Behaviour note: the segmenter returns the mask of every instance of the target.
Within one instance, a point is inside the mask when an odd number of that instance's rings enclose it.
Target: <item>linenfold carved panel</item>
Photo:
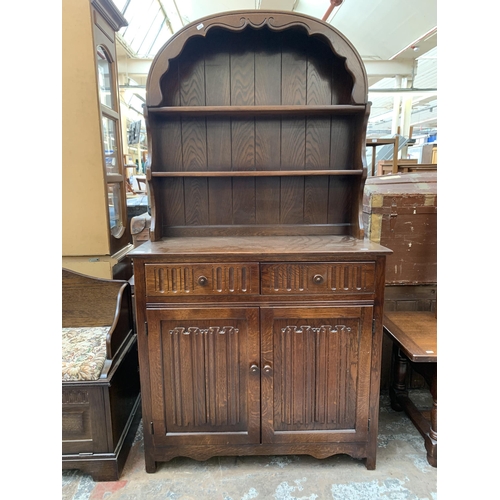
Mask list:
[[[359,360],[358,356],[360,336],[360,325],[357,320],[347,319],[340,324],[315,326],[305,325],[288,325],[281,328],[275,339],[275,350],[274,385],[281,395],[275,400],[281,403],[275,407],[275,430],[280,431],[307,429],[351,429],[355,428],[358,369]]]
[[[295,263],[287,264],[262,264],[262,294],[297,293],[365,293],[374,291],[375,277],[375,267],[374,263],[359,262],[361,263],[323,263],[299,264]]]
[[[208,295],[231,294],[251,294],[258,293],[259,285],[259,264],[219,264],[167,265],[145,264],[147,296],[180,295]]]
[[[241,409],[240,392],[241,388],[239,355],[240,345],[240,330],[232,326],[187,327],[179,326],[168,330],[168,337],[163,339],[166,384],[171,392],[171,413],[167,418],[167,428],[171,431],[193,429],[200,431],[206,428],[236,426],[241,423]]]

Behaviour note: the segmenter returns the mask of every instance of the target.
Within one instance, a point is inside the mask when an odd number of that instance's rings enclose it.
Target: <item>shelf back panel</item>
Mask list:
[[[302,170],[359,170],[363,168],[362,159],[358,138],[363,132],[364,114],[323,117],[312,116],[262,117],[249,118],[220,116],[214,117],[172,117],[158,116],[150,117],[150,141],[152,148],[151,172],[227,171]]]
[[[271,105],[316,105],[351,104],[353,80],[345,67],[345,59],[335,55],[320,37],[309,36],[304,30],[296,28],[281,32],[273,32],[265,27],[258,31],[249,27],[241,32],[231,32],[218,28],[210,29],[205,38],[193,37],[187,41],[180,55],[171,61],[168,70],[163,76],[160,83],[163,97],[162,106]]]
[[[155,208],[162,222],[162,234],[172,233],[168,228],[186,228],[187,233],[199,228],[211,228],[218,233],[259,234],[266,230],[276,233],[276,228],[283,226],[282,233],[297,231],[296,226],[302,226],[298,234],[351,234],[352,202],[350,193],[355,191],[352,185],[359,184],[360,178],[351,176],[295,176],[297,177],[221,178],[204,177],[198,178],[153,178],[156,203]],[[228,226],[239,227],[233,231]]]

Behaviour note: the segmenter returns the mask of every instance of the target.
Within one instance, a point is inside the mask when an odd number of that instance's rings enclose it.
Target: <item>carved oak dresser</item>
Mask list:
[[[341,452],[366,461],[366,468],[375,469],[377,443],[385,258],[391,251],[364,238],[361,207],[366,174],[365,143],[368,112],[366,72],[360,57],[349,41],[333,27],[306,15],[255,10],[213,15],[187,26],[171,38],[153,60],[147,83],[146,121],[151,159],[147,171],[152,212],[150,240],[132,251],[134,269],[146,468],[154,473],[157,463],[181,455],[202,461],[216,455],[309,454],[320,459]]]

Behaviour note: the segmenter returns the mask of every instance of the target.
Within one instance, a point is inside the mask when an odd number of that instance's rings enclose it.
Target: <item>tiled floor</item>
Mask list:
[[[181,457],[158,465],[156,473],[148,475],[144,469],[144,455],[141,424],[119,481],[95,483],[89,476],[73,470],[62,471],[62,500],[154,500],[158,499],[195,500],[320,500],[324,499],[345,500],[437,500],[437,470],[427,463],[423,439],[407,417],[391,409],[387,392],[381,395],[377,464],[376,471],[368,471],[363,462],[341,455],[319,460],[306,456],[217,457],[201,462]],[[418,391],[416,397],[427,403],[427,393]]]

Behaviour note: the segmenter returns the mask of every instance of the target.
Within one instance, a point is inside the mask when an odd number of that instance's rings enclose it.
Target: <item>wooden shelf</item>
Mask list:
[[[153,177],[277,177],[300,176],[358,176],[363,174],[363,170],[286,170],[284,171],[198,171],[176,172],[153,172],[147,173],[148,179],[149,180]]]
[[[367,105],[271,105],[265,106],[173,106],[169,107],[147,108],[147,114],[164,115],[214,116],[234,116],[273,115],[337,115],[364,113]]]

